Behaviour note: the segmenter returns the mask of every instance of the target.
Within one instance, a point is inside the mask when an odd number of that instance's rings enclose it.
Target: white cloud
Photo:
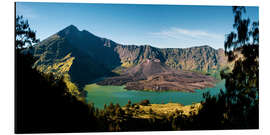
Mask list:
[[[172,28],[171,28],[167,30],[163,30],[159,32],[155,32],[149,33],[152,35],[161,37],[166,38],[183,38],[183,36],[192,38],[201,39],[207,38],[218,39],[224,38],[224,36],[217,34],[204,31],[200,30],[191,30],[179,28],[174,28],[176,27]]]

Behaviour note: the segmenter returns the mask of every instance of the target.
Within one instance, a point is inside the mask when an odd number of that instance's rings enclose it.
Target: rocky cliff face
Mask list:
[[[71,81],[82,87],[86,84],[94,81],[103,76],[109,76],[113,75],[112,70],[118,67],[128,68],[133,67],[149,59],[155,59],[173,69],[189,70],[207,73],[211,73],[216,72],[225,67],[227,60],[222,49],[216,50],[209,46],[202,46],[187,48],[157,48],[147,45],[143,45],[139,46],[135,45],[122,45],[105,38],[100,38],[85,30],[79,31],[75,26],[71,25],[44,40],[34,47],[32,52],[38,59],[34,66],[43,72],[54,73],[60,75],[65,74],[69,75]]]
[[[189,70],[205,72],[211,72],[213,71],[222,69],[226,64],[227,60],[225,56],[224,51],[221,49],[217,50],[209,46],[202,46],[187,48],[181,49],[183,48],[166,48],[162,49],[149,46],[125,46],[121,45],[116,47],[117,52],[119,55],[123,66],[130,66],[135,65],[142,62],[143,60],[147,59],[151,59],[153,58],[158,59],[162,62],[163,62],[170,67],[176,69],[185,70]]]

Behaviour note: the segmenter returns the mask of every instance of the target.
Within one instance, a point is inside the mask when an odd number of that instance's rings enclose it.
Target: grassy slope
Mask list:
[[[201,107],[201,103],[195,103],[191,105],[187,105],[185,106],[181,104],[177,103],[168,103],[166,104],[158,104],[140,105],[136,104],[135,106],[128,109],[132,111],[133,118],[138,118],[146,119],[153,118],[161,118],[170,116],[177,112],[179,112],[183,114],[184,115],[188,116],[192,113],[198,113],[198,111]],[[123,110],[127,110],[127,107],[123,107],[122,106]]]
[[[72,64],[73,64],[74,57],[71,57],[71,53],[70,53],[64,57],[65,58],[54,60],[56,61],[52,64],[48,65],[38,65],[36,66],[37,70],[46,74],[51,73],[52,73],[57,77],[63,76],[63,81],[65,82],[70,93],[74,95],[80,95],[80,92],[78,88],[75,84],[71,82],[70,77],[70,75],[68,73]]]

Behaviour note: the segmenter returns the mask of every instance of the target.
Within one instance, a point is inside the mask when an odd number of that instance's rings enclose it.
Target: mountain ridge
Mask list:
[[[137,65],[148,59],[156,59],[173,69],[182,70],[196,71],[204,73],[216,74],[217,73],[226,66],[227,62],[224,52],[219,49],[217,50],[207,45],[188,48],[159,48],[148,45],[123,45],[106,38],[101,38],[85,30],[80,31],[75,25],[70,25],[42,41],[34,47],[33,55],[38,58],[34,66],[42,72],[51,73],[61,75],[66,74],[70,76],[70,80],[81,88],[86,84],[104,76],[110,76],[115,75],[114,69],[119,68],[129,68]]]

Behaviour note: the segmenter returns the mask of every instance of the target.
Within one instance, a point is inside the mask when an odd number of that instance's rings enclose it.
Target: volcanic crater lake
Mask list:
[[[122,106],[126,105],[130,99],[132,103],[137,103],[143,100],[147,99],[153,104],[170,103],[168,102],[180,103],[184,105],[189,105],[193,103],[203,101],[203,93],[209,91],[211,95],[215,95],[219,93],[220,89],[225,90],[225,80],[222,80],[217,83],[215,87],[197,90],[196,89],[194,93],[188,92],[167,91],[161,92],[144,91],[132,90],[127,90],[123,88],[126,86],[103,86],[95,84],[90,84],[85,86],[84,89],[88,92],[87,97],[86,99],[88,103],[94,103],[94,106],[100,109],[104,109],[104,104],[110,104],[110,102],[114,103],[114,104],[118,103]]]

